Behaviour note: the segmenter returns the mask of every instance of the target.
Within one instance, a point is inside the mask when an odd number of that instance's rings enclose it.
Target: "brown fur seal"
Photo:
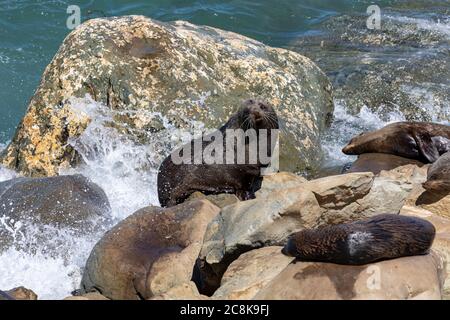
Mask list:
[[[199,164],[175,164],[170,156],[165,159],[160,167],[158,175],[158,194],[161,206],[166,207],[175,205],[184,201],[193,193],[198,191],[207,194],[214,194],[227,193],[236,194],[242,201],[253,197],[254,188],[260,178],[261,168],[265,166],[260,164],[259,160],[255,163],[245,162],[241,164],[206,164],[204,160]],[[226,138],[228,129],[256,130],[258,143],[261,139],[258,129],[267,129],[267,156],[271,156],[275,146],[271,142],[271,129],[279,129],[278,118],[273,108],[267,103],[250,99],[245,101],[243,105],[216,133],[221,133],[224,137],[224,160],[226,156]],[[246,158],[248,161],[249,147],[249,142],[247,138],[244,145]],[[201,153],[206,149],[211,142],[203,142]],[[191,150],[195,149],[194,144],[195,140],[191,140]],[[237,154],[236,149],[237,143],[234,147],[236,160]],[[192,155],[192,160],[196,155],[194,151]],[[180,153],[179,148],[174,153]],[[186,147],[189,143],[181,148]]]
[[[443,155],[434,163],[429,167],[427,177],[427,182],[423,183],[423,187],[428,191],[442,192],[446,193],[450,192],[450,152],[448,152]]]
[[[379,130],[360,134],[352,139],[347,146],[342,149],[343,153],[350,155],[359,155],[365,153],[383,153],[392,154],[421,161],[425,163],[432,163],[436,161],[440,155],[450,150],[450,126],[425,122],[399,122],[388,125]]]
[[[420,218],[391,214],[383,214],[365,220],[313,229],[303,230],[292,235],[282,252],[287,255],[295,257],[299,260],[308,261],[330,262],[339,264],[356,265],[366,264],[382,260],[407,256],[427,254],[433,242],[435,235],[435,227],[429,222]]]

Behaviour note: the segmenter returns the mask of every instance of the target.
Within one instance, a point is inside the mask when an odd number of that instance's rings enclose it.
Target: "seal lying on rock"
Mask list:
[[[427,182],[423,183],[423,187],[428,191],[446,192],[450,192],[450,152],[448,152],[443,155],[434,163],[429,167],[427,177]]]
[[[260,162],[260,148],[266,148],[266,156],[270,158],[275,146],[273,129],[279,129],[278,118],[273,108],[267,103],[250,99],[245,102],[238,112],[232,115],[228,122],[217,131],[207,136],[199,144],[201,148],[194,147],[199,140],[194,140],[178,149],[163,161],[158,174],[158,194],[161,206],[166,207],[175,205],[184,201],[193,193],[199,191],[206,195],[225,193],[234,194],[243,201],[252,197],[255,187],[260,179],[261,169],[269,164]],[[217,155],[223,163],[207,162],[203,159],[205,151],[209,149],[219,134],[223,139],[223,151]],[[227,135],[240,129],[247,134],[253,128],[255,133],[254,139],[246,137],[236,144],[233,138],[232,146],[231,165],[228,160],[231,152],[227,152]],[[258,146],[256,161],[248,161],[251,159],[250,152],[255,150],[250,147],[250,141],[255,142]],[[174,155],[186,157],[191,163],[174,163]],[[245,157],[244,162],[238,160],[243,153]],[[262,136],[261,129],[266,129],[266,135]],[[199,156],[203,160],[199,162],[194,162]],[[184,155],[185,150],[189,150],[190,155]],[[266,142],[265,146],[260,142]]]
[[[287,255],[295,257],[299,260],[325,262],[350,265],[362,265],[382,260],[417,255],[427,254],[433,242],[435,235],[435,227],[429,222],[420,218],[390,214],[383,214],[371,218],[350,223],[323,227],[316,229],[306,229],[292,235],[282,252]]]
[[[374,131],[360,134],[352,139],[347,146],[342,149],[343,153],[350,155],[359,155],[365,153],[387,153],[421,161],[425,163],[432,163],[436,161],[440,155],[450,150],[450,126],[425,122],[399,122],[388,125],[381,129]]]

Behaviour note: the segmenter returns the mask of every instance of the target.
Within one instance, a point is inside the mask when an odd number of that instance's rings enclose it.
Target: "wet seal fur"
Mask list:
[[[427,181],[423,185],[424,189],[435,192],[444,193],[450,193],[450,152],[448,152],[443,155],[435,162],[429,167],[427,175]]]
[[[241,200],[246,200],[254,197],[254,193],[261,180],[261,169],[267,165],[255,164],[204,164],[174,164],[170,154],[163,162],[159,169],[157,183],[159,200],[162,207],[169,207],[182,203],[192,194],[197,191],[208,195],[225,193],[234,194]],[[265,102],[250,99],[245,101],[239,111],[232,115],[226,124],[219,129],[224,138],[224,152],[225,154],[226,130],[231,129],[256,129],[258,142],[260,138],[258,134],[258,129],[268,129],[267,137],[268,143],[267,155],[271,157],[275,146],[271,144],[271,129],[279,129],[278,118],[273,108]],[[203,141],[202,152],[211,142]],[[246,156],[248,154],[248,138],[245,143]],[[191,151],[195,140],[191,140]],[[196,155],[191,155],[192,160]],[[180,148],[174,151],[179,152]],[[236,142],[234,148],[236,152]],[[235,151],[235,161],[237,156]]]
[[[348,155],[359,155],[365,153],[387,153],[421,161],[425,163],[433,163],[444,153],[450,150],[450,126],[427,122],[399,122],[388,125],[381,129],[375,131],[363,133],[353,138],[348,145],[343,148],[342,152]]]
[[[327,262],[348,265],[361,265],[388,259],[392,259],[401,257],[428,254],[436,234],[435,227],[429,222],[420,218],[391,214],[382,214],[365,220],[313,229],[306,229],[292,235],[287,244],[282,250],[283,254],[295,257],[301,261]]]

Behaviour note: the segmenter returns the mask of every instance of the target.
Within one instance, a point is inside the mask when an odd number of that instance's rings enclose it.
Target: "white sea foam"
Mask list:
[[[173,126],[159,113],[152,113],[145,110],[115,111],[87,97],[83,99],[73,99],[71,105],[77,112],[84,113],[92,120],[87,128],[80,137],[69,141],[74,148],[82,157],[85,164],[77,168],[60,172],[64,174],[81,173],[103,188],[111,203],[113,218],[120,220],[139,209],[149,205],[159,205],[156,186],[157,170],[160,163],[167,155],[169,150],[184,143],[191,137],[189,132],[177,129]],[[126,114],[141,118],[145,123],[157,118],[166,129],[159,132],[150,132],[143,129],[138,133],[148,142],[140,143],[135,141],[125,134],[110,125],[118,114],[122,115]],[[200,122],[191,122],[194,131],[200,131],[205,125]]]
[[[449,101],[441,100],[433,94],[433,91],[427,89],[424,83],[422,87],[407,85],[401,86],[401,90],[405,93],[408,94],[411,99],[418,102],[418,104],[423,111],[429,116],[431,121],[441,123],[447,123],[450,119],[450,106]],[[450,92],[450,87],[444,84],[440,84],[441,92]]]
[[[17,177],[17,173],[14,171],[4,167],[5,166],[0,165],[0,182],[12,179],[13,178]],[[7,143],[0,143],[0,152],[2,152],[6,147],[9,142]]]
[[[419,29],[435,32],[450,37],[450,19],[444,19],[436,21],[433,21],[430,19],[414,18],[402,16],[397,16],[387,15],[386,18],[387,18],[404,23],[408,23],[413,24]]]
[[[191,133],[203,130],[205,126],[200,122],[189,123],[192,127],[189,132],[178,130],[159,114],[142,111],[137,115],[147,121],[155,117],[160,118],[166,130],[160,132],[148,133],[147,142],[142,144],[135,141],[110,124],[119,113],[87,97],[83,99],[72,99],[71,105],[79,116],[87,116],[92,120],[80,138],[68,141],[80,154],[85,164],[75,169],[65,170],[60,174],[82,174],[101,186],[108,196],[111,205],[113,222],[118,222],[142,207],[158,204],[156,185],[157,167],[170,150],[190,139]],[[20,221],[12,221],[5,216],[0,221],[0,231],[6,232],[15,239],[13,246],[0,253],[0,289],[8,289],[22,285],[35,291],[41,299],[60,299],[70,295],[71,291],[79,288],[82,272],[89,254],[94,246],[108,226],[99,229],[97,233],[82,237],[73,234],[73,230],[59,230],[49,227],[23,225]],[[11,179],[18,174],[0,166],[0,181]],[[130,110],[129,114],[139,112]],[[146,134],[145,130],[140,133]]]
[[[342,148],[355,136],[363,132],[379,129],[390,123],[405,121],[405,116],[399,111],[392,111],[386,114],[385,114],[380,111],[371,111],[367,106],[362,107],[359,113],[355,115],[350,113],[344,101],[335,101],[334,121],[327,133],[324,137],[322,147],[326,154],[326,162],[325,166],[330,166],[341,165],[355,160],[356,156],[347,156],[341,152]]]

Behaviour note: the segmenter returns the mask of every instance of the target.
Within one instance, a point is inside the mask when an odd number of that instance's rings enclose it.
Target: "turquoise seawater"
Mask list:
[[[68,15],[66,11],[69,5],[80,5],[82,21],[96,17],[135,14],[140,14],[164,21],[183,19],[193,23],[213,26],[243,34],[274,46],[286,46],[292,41],[306,34],[313,34],[326,19],[343,14],[364,13],[371,1],[309,0],[192,0],[169,0],[125,1],[121,0],[69,1],[55,0],[51,1],[31,0],[0,0],[0,143],[10,139],[18,123],[26,111],[27,104],[38,84],[45,67],[51,60],[64,38],[71,31],[65,26]],[[379,6],[384,7],[395,5],[403,5],[409,1],[375,1]]]

